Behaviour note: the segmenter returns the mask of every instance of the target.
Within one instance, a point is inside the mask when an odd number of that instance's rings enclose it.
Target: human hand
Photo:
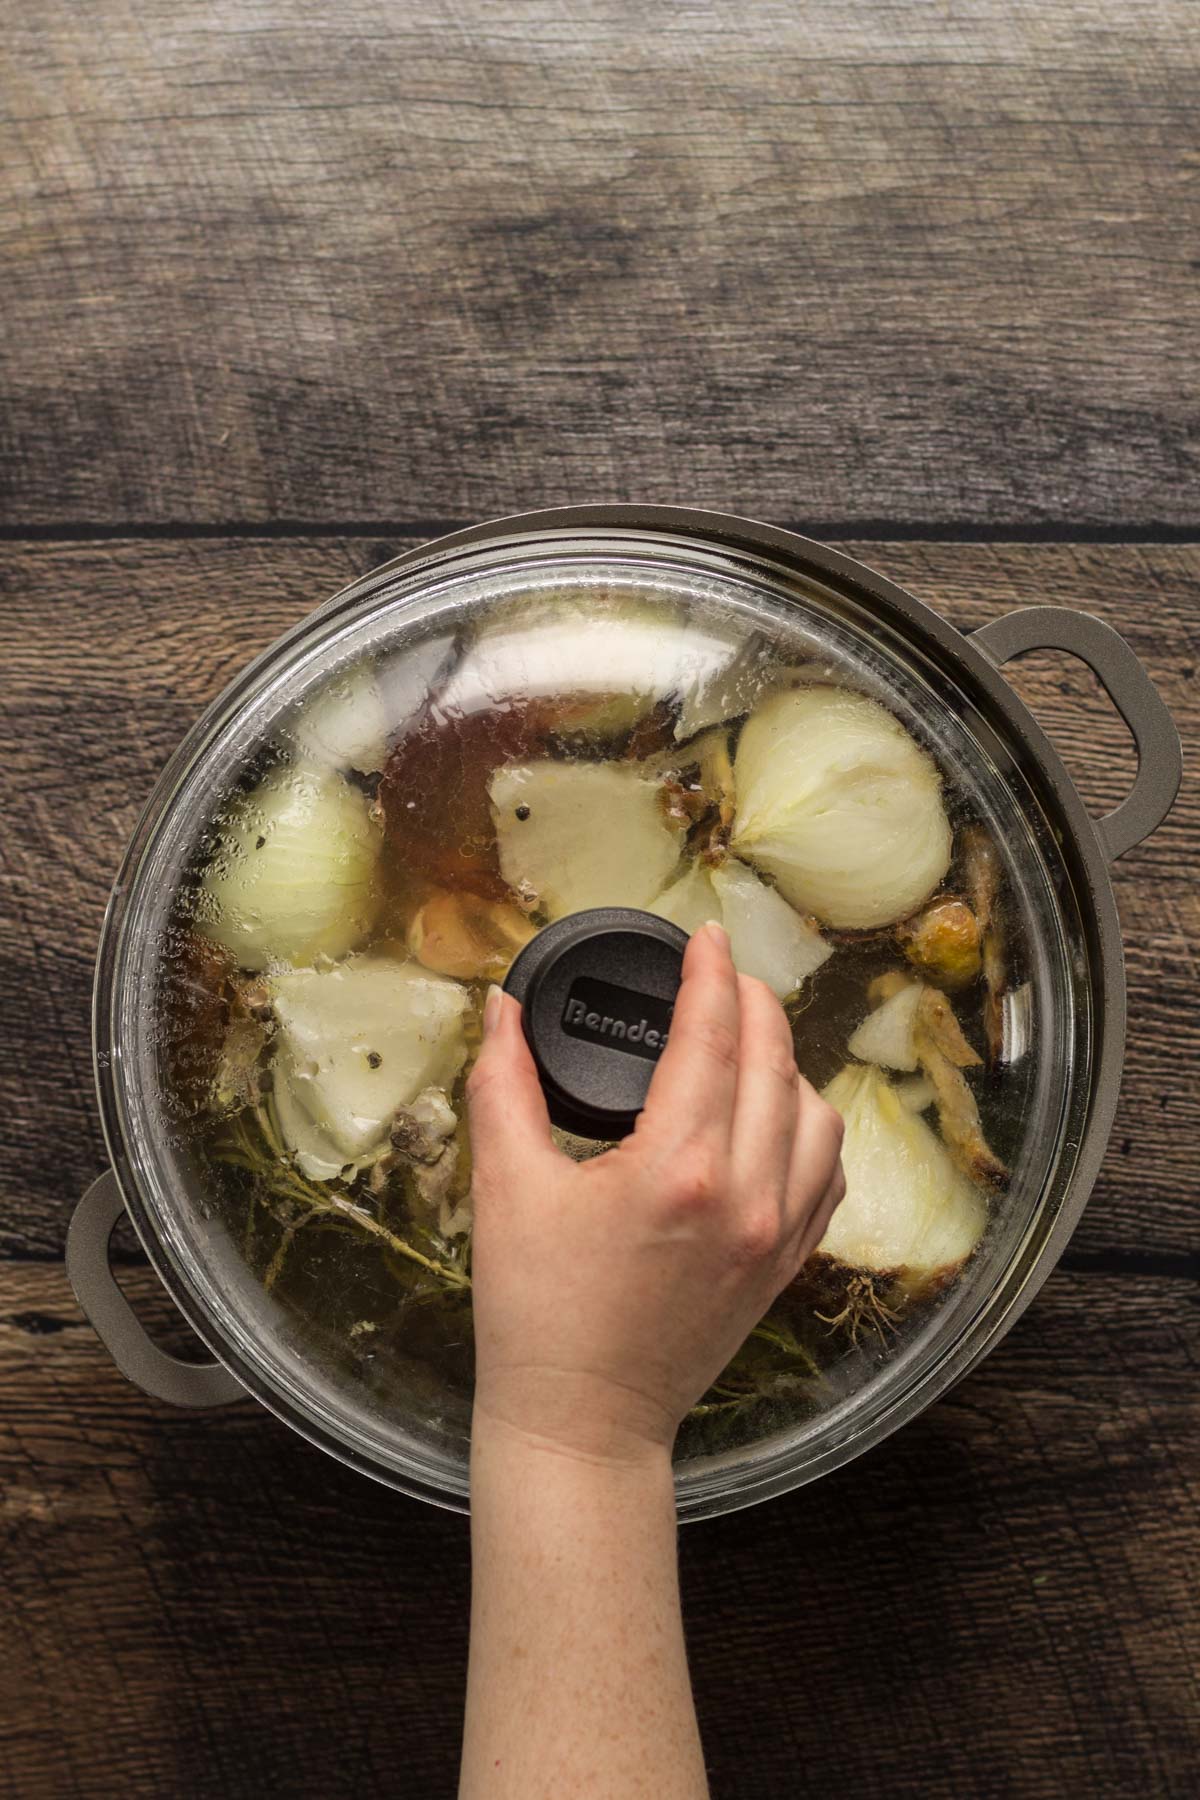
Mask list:
[[[764,984],[735,973],[721,927],[707,926],[688,942],[670,1036],[634,1132],[613,1150],[579,1164],[555,1148],[533,1059],[523,1037],[519,1003],[495,989],[488,998],[483,1048],[468,1083],[474,1171],[473,1283],[476,1344],[476,1423],[498,1425],[551,1449],[584,1458],[621,1461],[669,1450],[680,1422],[820,1241],[845,1188],[839,1162],[843,1122],[796,1071],[789,1027],[781,1006]]]

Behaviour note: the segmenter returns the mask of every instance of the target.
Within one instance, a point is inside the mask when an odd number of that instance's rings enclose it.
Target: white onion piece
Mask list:
[[[455,637],[451,632],[410,645],[402,644],[380,656],[375,664],[375,676],[382,699],[389,736],[392,742],[418,717],[432,698],[440,691],[455,653]]]
[[[356,770],[366,773],[381,772],[388,752],[388,726],[381,694],[372,663],[368,659],[339,672],[303,705],[291,724],[290,735],[305,758],[314,763],[339,770]]]
[[[383,770],[391,741],[414,719],[427,702],[448,659],[454,640],[444,636],[412,646],[400,648],[379,658],[367,657],[335,673],[301,706],[289,726],[290,736],[304,759],[319,766],[371,774]]]
[[[732,960],[740,972],[764,981],[781,1000],[791,994],[833,953],[830,946],[789,904],[745,865],[731,859],[713,870],[710,880],[721,907],[718,916],[729,935]]]
[[[585,603],[571,594],[536,600],[486,625],[448,682],[438,701],[448,712],[464,714],[537,699],[580,701],[570,717],[576,727],[614,736],[629,729],[660,701],[677,696],[685,704],[712,689],[744,653],[740,643],[680,619],[669,610],[635,597],[600,596]]]
[[[317,1179],[328,1179],[350,1165],[358,1169],[387,1146],[389,1127],[398,1109],[409,1106],[429,1087],[448,1091],[466,1059],[463,1019],[468,1002],[465,990],[455,982],[430,975],[418,965],[367,952],[329,969],[293,971],[273,977],[268,985],[279,1026],[273,1102],[281,1132],[302,1168]]]
[[[346,1172],[347,1177],[356,1173],[373,1159],[369,1156],[360,1160],[349,1156],[328,1131],[322,1128],[301,1105],[296,1097],[298,1083],[295,1066],[291,1058],[281,1053],[274,1060],[274,1087],[269,1099],[270,1110],[282,1142],[290,1150],[299,1169],[313,1181],[331,1181]],[[378,1153],[386,1146],[386,1139],[380,1139]]]
[[[839,928],[862,929],[889,924],[918,908],[947,873],[953,843],[936,765],[887,710],[869,698],[825,684],[777,695],[753,714],[743,730],[735,759],[737,806],[731,843],[735,852],[773,875],[782,894],[797,908]]]
[[[721,924],[729,935],[731,956],[737,971],[764,981],[781,1000],[792,994],[833,952],[820,935],[750,869],[732,858],[711,871],[697,861],[647,908],[691,934],[712,919]]]
[[[786,671],[781,671],[771,647],[761,638],[753,636],[728,661],[696,673],[691,680],[679,687],[680,707],[674,733],[677,743],[689,740],[705,729],[725,723],[746,713],[768,687],[778,685],[787,678]]]
[[[219,833],[218,844],[204,879],[197,920],[209,936],[229,950],[241,967],[257,971],[277,963],[304,964],[319,956],[340,958],[368,936],[377,911],[376,868],[382,838],[363,794],[330,770],[303,763],[274,770],[253,793],[235,801]]]
[[[972,1253],[986,1225],[987,1209],[979,1190],[960,1172],[941,1141],[921,1116],[905,1106],[885,1075],[872,1066],[849,1066],[842,1070],[823,1091],[823,1098],[841,1114],[846,1124],[841,1156],[847,1191],[817,1249],[851,1268],[903,1276],[918,1284],[952,1272]]]
[[[916,1072],[919,1063],[915,1041],[915,1021],[922,990],[920,982],[911,981],[867,1015],[849,1039],[847,1047],[851,1055],[861,1061],[908,1073]]]
[[[681,832],[665,817],[659,783],[644,779],[631,764],[538,761],[498,769],[489,786],[502,876],[523,902],[544,912],[553,920],[572,912],[600,906],[647,907],[677,866]]]
[[[690,936],[710,920],[721,920],[721,904],[716,895],[708,868],[698,861],[691,861],[684,873],[671,883],[646,909],[676,925]]]

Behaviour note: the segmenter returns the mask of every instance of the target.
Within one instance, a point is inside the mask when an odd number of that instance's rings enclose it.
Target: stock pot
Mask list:
[[[377,1199],[380,1161],[323,1169],[319,1148],[283,1115],[279,1070],[271,1115],[293,1196],[267,1221],[234,1155],[218,1181],[193,1111],[182,1105],[165,994],[196,945],[185,912],[226,808],[284,771],[336,764],[344,735],[382,733],[380,745],[343,754],[336,794],[401,832],[387,855],[448,859],[480,904],[520,914],[521,893],[493,898],[494,855],[467,800],[475,738],[461,730],[449,774],[434,727],[492,708],[497,760],[514,752],[509,727],[555,691],[572,695],[572,725],[622,735],[623,756],[658,754],[753,703],[770,669],[841,681],[880,700],[937,762],[960,810],[985,827],[1004,867],[1010,973],[1002,1054],[1009,1178],[970,1261],[903,1329],[873,1329],[820,1353],[825,1366],[744,1405],[735,1391],[682,1433],[676,1465],[680,1516],[716,1514],[790,1489],[857,1456],[928,1406],[1002,1338],[1045,1280],[1075,1227],[1100,1168],[1117,1100],[1127,1022],[1122,949],[1109,866],[1162,822],[1180,783],[1180,743],[1167,711],[1133,652],[1104,622],[1064,607],[1020,607],[965,636],[898,586],[839,552],[763,524],[691,509],[580,507],[498,520],[407,553],[349,585],[263,654],[210,706],[165,767],[124,857],[103,927],[95,984],[93,1053],[110,1168],[79,1202],[68,1236],[68,1271],[79,1300],[121,1371],[153,1396],[180,1406],[213,1406],[253,1396],[315,1444],[375,1478],[440,1505],[466,1506],[469,1421],[469,1242],[444,1208],[414,1257]],[[1133,732],[1140,764],[1130,794],[1108,817],[1091,818],[1054,748],[1001,672],[1009,660],[1041,647],[1066,651],[1089,665]],[[107,1240],[124,1210],[161,1280],[212,1359],[184,1363],[145,1335],[110,1273]],[[224,941],[221,956],[253,965],[240,994],[265,979],[280,1017],[286,982],[319,983],[347,952],[341,941],[308,955],[309,975]],[[451,969],[435,992],[456,1015],[469,1058],[478,992]],[[869,933],[836,935],[839,955],[878,949]],[[402,804],[389,797],[400,738],[407,744]],[[793,1017],[802,1068],[808,1031],[802,1006]],[[438,804],[446,809],[445,842],[429,846]],[[453,1302],[462,1330],[430,1325]],[[367,1269],[364,1232],[386,1260]],[[617,629],[588,630],[593,611]]]

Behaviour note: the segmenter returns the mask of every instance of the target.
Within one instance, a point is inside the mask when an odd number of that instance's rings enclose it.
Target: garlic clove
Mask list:
[[[466,890],[439,890],[425,900],[411,919],[407,933],[408,949],[426,969],[462,980],[502,978],[519,950],[536,932],[523,912],[511,903],[483,898]]]

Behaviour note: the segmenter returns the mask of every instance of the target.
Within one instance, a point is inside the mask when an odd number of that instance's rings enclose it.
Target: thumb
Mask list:
[[[497,987],[490,989],[485,1007],[483,1047],[466,1083],[473,1167],[485,1178],[494,1174],[502,1180],[528,1171],[529,1158],[552,1148],[549,1117],[536,1068],[522,1029],[520,1003]]]

